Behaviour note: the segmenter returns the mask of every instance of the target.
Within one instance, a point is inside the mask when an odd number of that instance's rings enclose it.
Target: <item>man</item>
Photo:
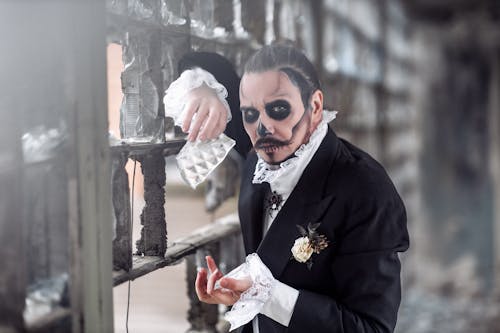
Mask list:
[[[244,332],[393,332],[401,297],[399,252],[405,251],[409,244],[404,205],[383,168],[366,153],[343,139],[338,138],[328,126],[328,113],[323,113],[323,94],[314,67],[300,51],[288,46],[273,45],[262,48],[247,63],[240,83],[230,63],[218,55],[207,53],[193,53],[184,57],[180,64],[180,72],[197,67],[209,72],[228,90],[228,101],[233,117],[225,132],[236,139],[238,151],[245,156],[250,142],[254,150],[248,153],[242,175],[239,203],[239,213],[245,249],[264,271],[270,271],[273,281],[263,302],[259,307],[257,317],[245,326]],[[189,140],[216,137],[224,128],[226,108],[207,83],[189,93],[183,130],[189,131]],[[210,273],[203,269],[197,275],[196,288],[200,301],[233,305],[239,309],[250,293],[259,293],[254,284],[263,279],[237,279],[223,276],[211,258],[206,258]],[[240,120],[247,135],[242,134]]]

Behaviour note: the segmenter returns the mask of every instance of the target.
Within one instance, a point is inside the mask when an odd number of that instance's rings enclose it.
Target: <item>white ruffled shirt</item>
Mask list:
[[[269,183],[271,191],[279,193],[283,200],[278,210],[274,210],[265,213],[264,234],[268,229],[281,208],[284,204],[300,179],[304,170],[307,166],[320,145],[327,132],[328,127],[328,123],[336,118],[337,111],[328,111],[324,110],[322,120],[306,144],[302,144],[296,151],[294,157],[290,158],[283,162],[279,166],[267,164],[259,155],[256,165],[252,182],[258,184],[265,182]]]
[[[257,184],[265,182],[269,182],[271,190],[276,192],[282,196],[283,201],[277,210],[272,210],[269,212],[264,212],[264,236],[271,225],[298,182],[303,172],[312,159],[320,145],[326,134],[328,129],[328,123],[336,118],[336,111],[325,111],[323,113],[323,118],[316,130],[312,133],[308,143],[301,145],[295,153],[295,156],[283,162],[277,167],[269,164],[259,157],[256,166],[254,173],[253,183]],[[279,281],[276,281],[270,297],[264,305],[260,312],[265,315],[283,325],[288,327],[299,294],[298,290]],[[259,333],[258,320],[257,316],[252,320],[253,333]]]

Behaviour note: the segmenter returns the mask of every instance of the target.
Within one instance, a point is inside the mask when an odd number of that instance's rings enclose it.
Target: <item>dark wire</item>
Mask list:
[[[133,232],[133,224],[134,214],[133,216],[134,208],[134,187],[135,183],[136,165],[136,160],[134,160],[133,175],[132,181],[131,198],[131,211],[130,215],[131,227],[131,235]],[[127,300],[126,321],[126,332],[128,333],[129,332],[128,325],[129,318],[130,298],[130,294],[131,282],[129,278],[128,283],[128,291]]]

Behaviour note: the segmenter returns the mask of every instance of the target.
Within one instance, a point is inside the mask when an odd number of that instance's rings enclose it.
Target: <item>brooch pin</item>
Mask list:
[[[270,215],[272,211],[277,211],[280,207],[283,201],[282,195],[278,194],[276,191],[273,191],[270,196],[266,199],[266,208],[269,212]]]
[[[302,263],[306,263],[308,269],[311,270],[313,264],[312,257],[311,259],[313,253],[319,254],[323,250],[328,247],[329,242],[326,236],[322,235],[317,232],[317,229],[320,225],[320,223],[313,224],[309,223],[307,229],[300,225],[297,226],[302,237],[296,239],[294,244],[291,250],[293,257],[296,261]]]

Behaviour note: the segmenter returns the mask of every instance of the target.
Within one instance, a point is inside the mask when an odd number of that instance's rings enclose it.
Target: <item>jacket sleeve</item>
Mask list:
[[[395,326],[401,298],[400,272],[401,268],[398,252],[405,251],[409,245],[409,239],[406,227],[406,212],[402,202],[392,184],[388,186],[360,188],[361,194],[346,200],[347,209],[346,222],[337,243],[337,252],[331,262],[332,281],[330,282],[335,295],[327,295],[305,290],[300,291],[289,326],[288,332],[349,332],[368,333],[393,332]]]
[[[195,67],[201,68],[211,73],[216,79],[220,83],[225,87],[228,92],[227,101],[231,110],[232,119],[226,126],[225,134],[232,138],[237,142],[235,148],[241,156],[245,157],[251,148],[251,142],[243,127],[242,118],[240,110],[239,93],[239,87],[240,79],[233,66],[227,59],[217,53],[203,52],[191,52],[184,55],[179,62],[178,67],[179,75],[185,70]]]

